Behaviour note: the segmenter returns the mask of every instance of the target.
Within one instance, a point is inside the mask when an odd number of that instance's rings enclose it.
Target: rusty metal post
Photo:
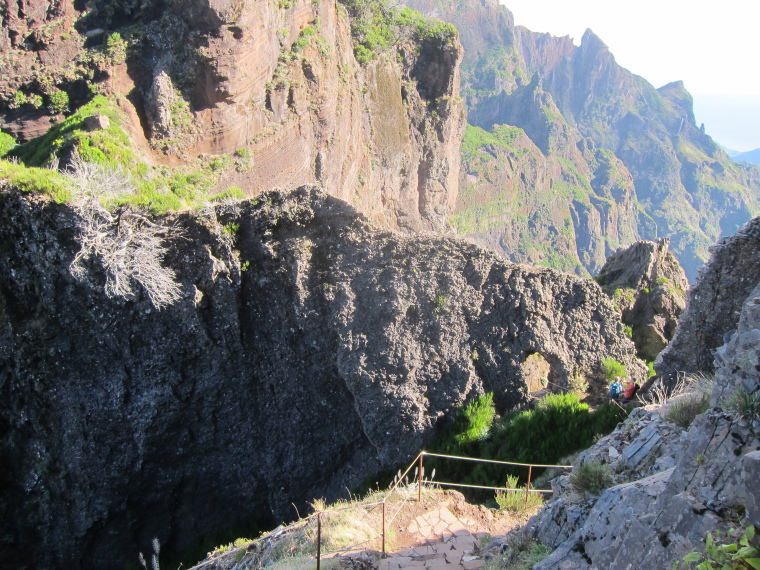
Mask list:
[[[384,557],[386,553],[386,503],[384,500],[382,503],[382,551]]]
[[[529,465],[528,477],[527,479],[526,490],[525,503],[527,506],[531,480],[532,472],[532,465]]]
[[[321,512],[317,512],[317,551],[316,566],[316,570],[320,570],[321,548]]]
[[[418,502],[421,502],[422,480],[423,474],[423,453],[420,453],[419,458],[418,481]]]

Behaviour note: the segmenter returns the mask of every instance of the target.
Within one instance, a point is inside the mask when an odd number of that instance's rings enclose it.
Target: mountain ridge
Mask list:
[[[557,226],[551,218],[571,220],[572,231],[559,247],[566,265],[581,274],[595,273],[617,248],[637,240],[669,237],[674,251],[693,282],[698,267],[708,258],[708,247],[720,237],[733,234],[759,210],[760,170],[736,164],[694,122],[692,101],[682,82],[674,82],[658,89],[618,65],[605,43],[588,29],[578,47],[567,37],[558,38],[516,26],[507,8],[491,0],[476,5],[465,2],[444,3],[434,0],[412,0],[407,4],[424,13],[433,14],[457,25],[466,51],[461,76],[470,125],[489,126],[497,123],[524,129],[540,149],[572,163],[572,168],[547,167],[543,185],[536,188],[522,188],[518,191],[532,196],[551,193],[555,181],[568,183],[578,195],[594,190],[593,168],[570,147],[611,151],[625,177],[633,181],[625,190],[625,198],[600,194],[611,202],[592,206],[581,216],[579,201],[566,198],[549,213],[524,207],[516,208],[488,202],[486,206],[460,199],[482,191],[473,177],[481,176],[483,167],[464,156],[456,216],[482,217],[486,231],[472,232],[465,226],[462,232],[494,245],[512,260],[547,262],[547,249],[557,247],[556,239],[533,244],[519,242],[499,219],[528,216],[535,226]],[[620,207],[636,213],[623,215],[622,239],[611,238],[598,229],[621,216]],[[541,113],[536,112],[537,95],[527,100],[519,95],[539,77],[542,93]],[[499,160],[490,168],[505,171],[505,179],[520,169]],[[552,129],[558,133],[554,148],[549,149],[545,138]],[[484,194],[498,197],[500,188],[486,185]],[[536,135],[538,119],[546,126]],[[506,27],[495,31],[495,21]],[[589,211],[595,222],[589,228]]]

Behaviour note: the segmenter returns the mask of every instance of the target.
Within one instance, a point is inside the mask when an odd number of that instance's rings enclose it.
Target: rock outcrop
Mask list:
[[[436,423],[469,397],[490,390],[502,411],[523,401],[527,389],[522,363],[537,352],[549,363],[549,381],[565,386],[576,369],[598,374],[602,357],[615,357],[639,380],[645,373],[610,301],[594,283],[552,270],[509,264],[471,244],[439,237],[412,238],[374,229],[352,207],[306,186],[291,194],[272,192],[251,203],[220,207],[204,216],[184,214],[169,221],[176,229],[165,260],[180,282],[183,300],[158,312],[145,294],[125,300],[105,295],[103,269],[93,260],[81,281],[71,276],[70,265],[77,251],[77,217],[68,207],[7,192],[0,194],[0,522],[0,566],[98,568],[123,565],[158,536],[166,553],[186,550],[197,538],[255,521],[270,523],[295,516],[294,508],[316,497],[334,498],[369,475],[408,460],[432,436]]]
[[[760,281],[760,218],[755,218],[734,236],[722,240],[712,247],[710,261],[700,272],[696,283],[690,291],[686,310],[682,314],[673,340],[660,355],[655,363],[657,374],[667,386],[674,386],[680,373],[703,373],[710,374],[714,373],[713,358],[715,349],[724,344],[727,335],[736,329],[743,302]]]
[[[576,47],[569,37],[557,38],[515,26],[512,14],[496,0],[469,1],[409,0],[411,7],[457,25],[467,53],[461,71],[469,124],[497,135],[498,127],[520,127],[534,145],[501,140],[511,149],[494,149],[493,141],[474,130],[465,141],[460,193],[454,220],[460,231],[504,252],[510,259],[536,261],[567,270],[596,273],[611,253],[640,239],[670,238],[672,248],[691,281],[709,256],[708,247],[722,237],[732,235],[760,210],[760,169],[734,163],[695,121],[691,96],[680,81],[657,88],[618,65],[605,42],[588,29]],[[514,222],[525,226],[524,232],[512,233]]]
[[[154,148],[189,161],[201,154],[230,154],[244,148],[254,167],[230,174],[225,183],[241,187],[249,197],[273,188],[288,188],[318,182],[335,196],[357,207],[378,225],[409,230],[446,230],[456,201],[459,173],[459,146],[466,121],[459,93],[459,66],[463,52],[456,34],[415,36],[414,30],[399,29],[394,45],[374,59],[360,63],[355,56],[351,17],[337,0],[272,2],[202,0],[130,3],[97,0],[83,17],[72,0],[58,2],[45,13],[42,0],[29,0],[47,19],[42,26],[50,36],[42,48],[28,42],[13,46],[0,62],[6,83],[0,85],[0,124],[23,141],[50,128],[49,93],[60,88],[67,93],[73,108],[91,96],[88,86],[117,97],[138,127],[132,138],[149,140]],[[121,57],[113,45],[112,30],[117,28],[129,40]],[[167,161],[159,151],[147,161]]]
[[[688,282],[683,270],[674,256],[668,249],[669,243],[666,238],[657,242],[637,242],[624,250],[620,250],[608,259],[596,279],[603,289],[615,302],[621,311],[623,323],[631,328],[631,334],[639,357],[652,362],[674,336],[679,318],[686,305]]]
[[[601,440],[579,458],[578,462],[595,461],[608,464],[615,474],[616,485],[597,496],[583,495],[571,489],[566,476],[556,480],[554,486],[558,495],[529,524],[531,534],[556,550],[535,569],[568,568],[667,568],[693,550],[704,552],[706,533],[718,531],[734,540],[743,527],[760,524],[760,492],[756,484],[760,466],[760,406],[760,373],[756,367],[760,320],[760,290],[758,286],[745,301],[738,330],[715,355],[717,374],[711,397],[713,408],[698,417],[686,432],[676,426],[667,424],[649,411],[637,410],[611,435]],[[754,409],[737,406],[737,392],[756,403]]]

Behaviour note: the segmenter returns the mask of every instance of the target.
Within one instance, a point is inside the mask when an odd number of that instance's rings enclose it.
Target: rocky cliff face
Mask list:
[[[575,47],[569,38],[556,38],[514,25],[511,13],[495,0],[483,2],[411,0],[410,6],[453,23],[459,28],[467,54],[463,66],[463,88],[470,124],[494,133],[496,124],[520,127],[540,151],[529,169],[513,155],[494,155],[487,141],[473,139],[463,154],[462,189],[454,221],[461,231],[498,248],[511,258],[535,261],[597,273],[609,254],[640,239],[670,238],[671,247],[691,280],[695,280],[697,268],[708,259],[708,247],[721,237],[733,234],[759,210],[760,169],[735,163],[695,123],[691,98],[680,81],[658,89],[619,66],[603,41],[589,30]],[[534,236],[532,244],[510,237],[511,221],[527,215],[532,227],[556,229]],[[552,206],[541,208],[510,200],[514,194],[531,196],[527,203],[544,204],[557,193]],[[566,238],[558,238],[556,219],[570,220]],[[482,160],[490,160],[491,179],[483,180]],[[541,171],[537,185],[529,174],[535,168]],[[531,156],[520,147],[513,149],[517,154]],[[476,218],[478,225],[460,222]],[[604,151],[606,160],[599,160],[598,151]],[[562,261],[549,257],[559,255]]]
[[[652,362],[674,336],[679,318],[685,307],[688,284],[683,269],[668,248],[669,244],[667,240],[656,242],[637,242],[624,250],[620,250],[608,259],[596,279],[619,307],[624,324],[630,327],[632,337],[640,357]]]
[[[143,293],[128,299],[106,297],[103,268],[95,260],[86,266],[84,281],[72,278],[69,268],[77,249],[76,215],[67,207],[6,192],[0,194],[0,472],[1,565],[11,567],[103,568],[130,561],[157,536],[167,553],[183,551],[201,536],[257,520],[270,523],[294,516],[293,506],[317,497],[334,498],[369,475],[407,460],[428,440],[439,420],[470,396],[492,390],[502,411],[521,402],[527,389],[523,363],[539,352],[550,365],[549,381],[564,386],[575,371],[599,372],[601,357],[615,357],[640,379],[644,372],[609,300],[594,283],[550,270],[509,264],[480,248],[451,239],[411,238],[374,229],[348,205],[307,186],[289,195],[271,191],[257,202],[219,208],[202,216],[183,215],[167,221],[176,227],[166,260],[181,285],[182,300],[158,312]]]
[[[697,418],[687,432],[642,409],[634,412],[624,424],[581,456],[577,462],[596,461],[608,464],[615,474],[615,486],[596,496],[579,494],[570,487],[566,476],[553,484],[557,495],[538,516],[529,521],[530,533],[557,550],[534,568],[595,568],[668,567],[693,550],[704,553],[706,533],[719,531],[734,543],[747,526],[760,524],[760,498],[756,483],[760,471],[760,423],[757,413],[741,409],[730,403],[731,394],[758,395],[757,339],[760,335],[760,288],[756,288],[744,303],[738,331],[716,352],[715,362],[717,373],[711,400],[712,409]]]
[[[381,56],[361,65],[355,58],[350,15],[337,0],[272,2],[206,0],[129,3],[97,0],[74,26],[77,3],[32,0],[2,22],[8,51],[0,62],[6,79],[0,88],[6,107],[0,111],[3,127],[23,140],[41,134],[61,117],[49,102],[54,91],[65,91],[73,107],[90,96],[89,86],[121,98],[120,105],[132,116],[134,140],[149,141],[154,149],[187,159],[203,153],[221,154],[246,149],[254,168],[231,174],[227,182],[239,186],[250,196],[272,188],[319,182],[333,195],[351,203],[380,225],[414,230],[445,229],[456,200],[459,171],[458,148],[465,122],[459,91],[459,65],[463,52],[456,36],[415,38],[409,31]],[[111,32],[118,29],[129,41],[121,58]],[[44,43],[17,39],[31,31],[31,37],[45,36]],[[168,160],[155,151],[148,161]]]
[[[709,262],[700,272],[696,283],[689,293],[687,308],[681,317],[673,340],[658,358],[655,365],[658,375],[667,385],[674,386],[680,373],[714,373],[713,357],[715,349],[723,345],[728,335],[736,329],[743,302],[760,280],[760,218],[754,218],[735,236],[719,241],[711,250],[712,256]]]

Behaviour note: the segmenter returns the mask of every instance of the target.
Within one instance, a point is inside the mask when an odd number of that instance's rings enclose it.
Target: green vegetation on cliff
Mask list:
[[[412,39],[417,42],[434,41],[448,43],[457,37],[456,27],[434,18],[428,18],[416,11],[405,7],[400,9],[388,0],[340,0],[341,4],[346,7],[351,17],[351,29],[356,45],[354,50],[357,60],[362,64],[367,64],[401,40]]]
[[[610,433],[628,414],[619,407],[610,403],[605,403],[592,412],[588,405],[580,402],[578,394],[547,394],[532,410],[510,413],[501,418],[496,417],[491,395],[487,394],[479,397],[462,407],[451,422],[430,445],[430,452],[522,463],[556,464],[564,457],[590,446],[596,437]],[[438,480],[490,486],[501,486],[507,474],[517,476],[523,480],[528,473],[524,468],[479,464],[473,468],[470,464],[439,460],[434,463]]]
[[[82,161],[125,173],[131,180],[135,191],[118,197],[116,203],[150,210],[154,215],[200,206],[207,202],[243,198],[242,190],[235,187],[224,188],[220,186],[221,175],[233,166],[233,160],[225,155],[214,157],[200,157],[193,166],[172,168],[150,166],[140,159],[122,125],[126,119],[113,99],[98,95],[67,118],[54,126],[43,135],[19,146],[6,134],[0,143],[6,149],[5,160],[0,160],[0,179],[5,179],[22,191],[47,195],[59,202],[67,202],[70,198],[65,179],[54,167],[58,165],[59,157],[79,157]],[[103,128],[88,129],[85,124],[86,119],[96,116],[106,116],[109,124]],[[242,164],[242,156],[236,156],[237,164]],[[246,149],[240,149],[244,158]]]

